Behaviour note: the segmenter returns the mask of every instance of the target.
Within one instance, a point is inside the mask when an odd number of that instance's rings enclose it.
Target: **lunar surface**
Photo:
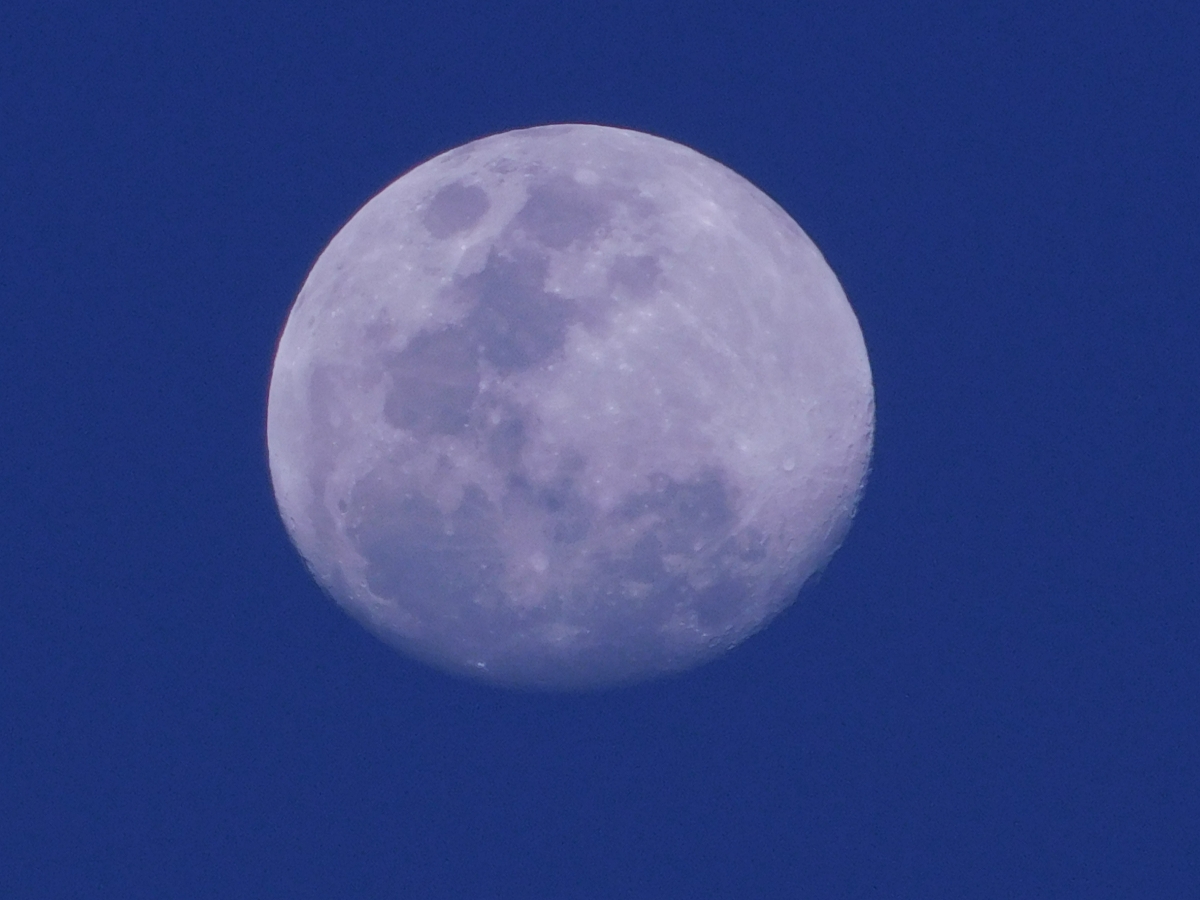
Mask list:
[[[684,146],[638,132],[590,125],[554,125],[498,134],[449,151],[409,171],[366,204],[333,239],[309,273],[280,337],[269,393],[267,430],[272,481],[285,526],[316,579],[341,606],[399,649],[441,668],[510,686],[567,689],[627,682],[685,669],[731,649],[785,608],[841,543],[866,479],[874,426],[873,385],[860,328],[838,282],[814,244],[779,206],[738,174]]]

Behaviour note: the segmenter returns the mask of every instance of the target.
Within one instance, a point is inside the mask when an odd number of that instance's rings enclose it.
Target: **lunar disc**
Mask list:
[[[687,147],[639,132],[591,125],[552,125],[493,135],[437,156],[394,181],[351,218],[317,259],[291,310],[277,348],[269,392],[267,430],[271,480],[286,529],[316,579],[339,604],[395,647],[441,668],[502,684],[560,690],[633,681],[692,667],[735,646],[785,608],[842,542],[862,491],[871,453],[874,422],[873,387],[862,333],[837,279],[813,243],[777,204],[736,173]]]

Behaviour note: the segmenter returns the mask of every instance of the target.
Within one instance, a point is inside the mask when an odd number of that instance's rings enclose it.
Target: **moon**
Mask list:
[[[402,175],[355,214],[316,260],[291,310],[277,347],[268,397],[267,436],[271,479],[285,528],[317,581],[348,612],[401,651],[444,670],[510,687],[561,690],[629,683],[687,669],[732,649],[786,608],[843,541],[866,481],[874,430],[873,383],[860,326],[835,276],[811,240],[780,206],[735,172],[683,145],[632,130],[568,123],[487,136],[438,156]]]

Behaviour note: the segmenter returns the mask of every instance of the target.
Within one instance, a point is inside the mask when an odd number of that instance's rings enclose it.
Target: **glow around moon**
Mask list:
[[[319,583],[351,614],[407,653],[447,670],[509,685],[556,689],[626,682],[688,668],[732,648],[786,607],[839,545],[851,521],[867,472],[873,435],[873,387],[860,328],[837,280],[812,242],[778,205],[734,172],[686,147],[641,133],[595,125],[555,125],[494,135],[440,155],[399,178],[360,210],[321,253],[292,309],[278,346],[268,402],[269,459],[275,493],[288,532]]]

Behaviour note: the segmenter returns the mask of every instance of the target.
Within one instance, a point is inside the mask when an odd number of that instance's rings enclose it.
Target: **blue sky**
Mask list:
[[[1190,3],[691,4],[357,3],[344,10],[301,3],[95,4],[14,1],[0,15],[0,384],[0,896],[201,898],[1188,897],[1200,889],[1200,580],[1197,563],[1200,228],[1200,7]],[[861,321],[876,380],[878,424],[873,473],[854,528],[822,578],[780,620],[722,660],[679,678],[601,694],[551,697],[496,691],[429,671],[389,650],[324,598],[286,538],[271,495],[264,443],[265,396],[274,344],[307,268],[340,225],[379,188],[427,157],[487,133],[561,120],[633,127],[688,144],[748,177],[796,217],[837,271]]]

